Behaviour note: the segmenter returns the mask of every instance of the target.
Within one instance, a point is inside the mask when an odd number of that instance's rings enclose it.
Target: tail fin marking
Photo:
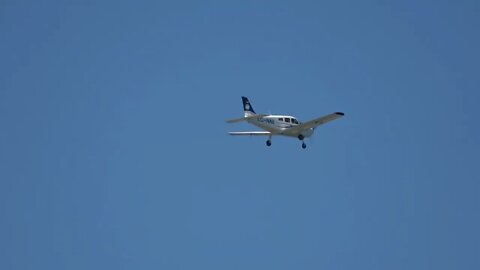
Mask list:
[[[247,97],[242,96],[242,100],[244,109],[245,117],[251,116],[256,114],[250,102]]]

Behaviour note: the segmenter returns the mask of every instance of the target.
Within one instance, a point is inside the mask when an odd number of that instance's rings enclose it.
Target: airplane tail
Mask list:
[[[256,114],[250,102],[247,97],[242,96],[242,100],[244,109],[244,116],[246,117],[251,116]]]

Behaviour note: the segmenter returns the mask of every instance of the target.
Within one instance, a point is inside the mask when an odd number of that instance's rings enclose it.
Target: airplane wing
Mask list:
[[[298,125],[292,127],[287,130],[290,132],[299,132],[306,129],[313,128],[326,123],[332,121],[341,117],[345,114],[341,112],[336,112],[331,114],[314,119]]]
[[[240,135],[261,136],[267,136],[271,135],[271,132],[265,131],[248,131],[246,132],[229,132],[230,135]]]
[[[227,123],[235,123],[243,121],[246,121],[250,119],[268,116],[267,114],[257,114],[253,115],[245,117],[233,119],[226,120]]]

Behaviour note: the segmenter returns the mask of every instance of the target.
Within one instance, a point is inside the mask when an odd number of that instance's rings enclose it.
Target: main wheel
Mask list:
[[[266,143],[267,146],[271,146],[271,140],[267,140]]]
[[[302,148],[305,149],[306,148],[306,144],[304,143],[302,143]]]

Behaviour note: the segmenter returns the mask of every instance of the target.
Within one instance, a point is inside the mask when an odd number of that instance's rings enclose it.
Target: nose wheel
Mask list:
[[[305,149],[306,147],[306,145],[304,141],[305,137],[304,135],[300,134],[298,137],[298,139],[302,141],[302,148]]]
[[[271,146],[272,142],[271,144],[271,140],[267,140],[266,143],[267,146]]]

